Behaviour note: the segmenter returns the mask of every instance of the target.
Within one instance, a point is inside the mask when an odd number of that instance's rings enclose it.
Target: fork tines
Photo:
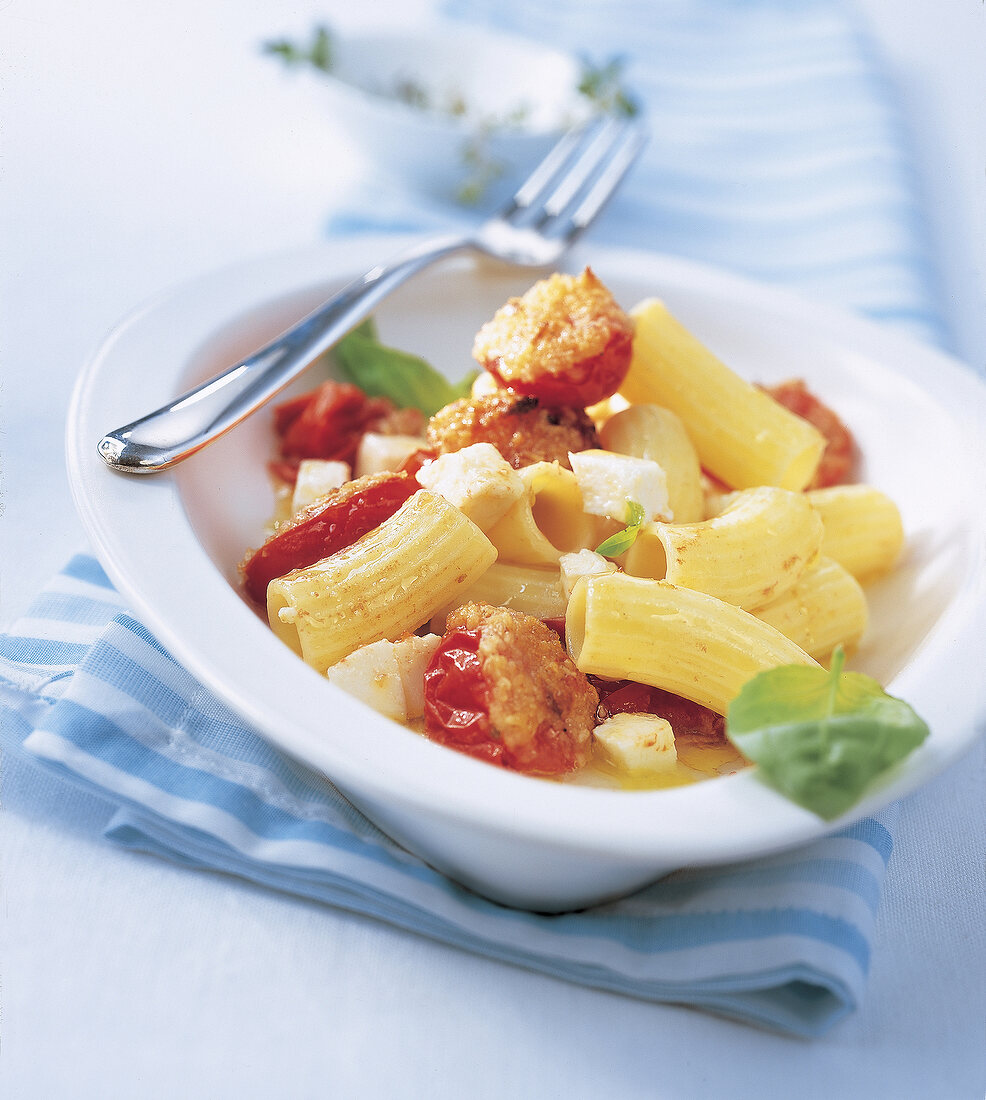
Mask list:
[[[566,237],[585,228],[594,219],[638,156],[646,142],[646,132],[641,124],[632,120],[609,118],[592,120],[566,133],[518,190],[504,215],[515,225],[525,225],[545,235]]]

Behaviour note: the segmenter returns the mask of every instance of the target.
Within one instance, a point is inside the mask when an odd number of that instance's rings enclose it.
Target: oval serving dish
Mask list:
[[[269,410],[261,412],[172,472],[144,478],[113,474],[96,454],[96,441],[112,426],[130,421],[259,346],[366,268],[417,239],[376,236],[253,261],[199,279],[138,310],[112,334],[79,379],[69,418],[67,460],[76,504],[102,564],[141,617],[178,659],[276,746],[329,777],[372,821],[428,862],[476,891],[512,905],[545,910],[577,908],[626,893],[676,868],[753,858],[807,842],[876,810],[931,778],[969,747],[986,710],[986,690],[979,666],[986,629],[986,522],[980,504],[986,494],[986,387],[963,365],[857,318],[699,265],[652,254],[584,247],[568,258],[567,271],[590,264],[626,308],[646,297],[661,297],[688,328],[743,377],[768,384],[797,375],[840,414],[859,440],[864,459],[861,479],[885,491],[901,507],[907,538],[906,553],[894,574],[868,589],[872,624],[851,664],[912,704],[931,726],[931,736],[842,819],[827,823],[762,784],[754,769],[689,786],[657,791],[619,791],[548,782],[495,768],[426,740],[375,713],[327,682],[278,641],[238,591],[236,566],[247,547],[257,545],[274,505],[264,467],[274,446]],[[385,342],[423,356],[455,379],[470,371],[472,336],[500,304],[532,283],[531,273],[463,260],[418,277],[379,308],[376,321]],[[302,391],[318,380],[313,370],[293,387]]]

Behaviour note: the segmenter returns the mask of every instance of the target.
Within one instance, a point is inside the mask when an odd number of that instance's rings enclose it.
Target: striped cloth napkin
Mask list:
[[[508,910],[460,888],[402,850],[362,817],[326,780],[280,755],[184,671],[124,606],[93,557],[81,554],[69,563],[0,642],[0,713],[6,746],[111,799],[119,807],[105,829],[110,841],[197,868],[218,870],[384,920],[444,942],[575,982],[653,1000],[690,1004],[795,1035],[817,1036],[857,1006],[864,991],[874,919],[891,844],[889,828],[895,809],[792,853],[711,870],[679,872],[624,900],[579,913],[551,916]],[[593,232],[595,240],[675,252],[823,296],[942,343],[900,121],[862,33],[841,5],[827,0],[641,0],[615,5],[609,0],[585,0],[566,9],[555,0],[451,0],[451,15],[490,22],[603,60],[619,52],[629,58],[625,78],[645,103],[653,137],[646,157]],[[382,189],[333,219],[334,230],[424,227],[450,218],[419,200]]]

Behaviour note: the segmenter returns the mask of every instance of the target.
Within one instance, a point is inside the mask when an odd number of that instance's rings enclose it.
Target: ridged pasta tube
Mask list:
[[[672,584],[701,591],[748,610],[761,606],[793,586],[822,543],[823,523],[804,494],[767,486],[732,493],[729,504],[719,516],[698,523],[681,525],[656,522],[651,528],[664,546],[666,561],[665,579]]]
[[[662,302],[649,298],[630,311],[636,323],[631,368],[619,391],[631,404],[652,403],[671,409],[682,420],[704,467],[734,489],[771,485],[799,491],[811,481],[824,447],[824,438],[813,426],[734,373],[673,317]]]
[[[608,419],[599,433],[602,446],[607,450],[656,461],[665,472],[671,514],[677,524],[701,521],[705,515],[700,463],[696,450],[680,418],[670,410],[654,404],[640,404],[621,410]]]
[[[348,547],[308,567],[294,571],[268,584],[268,616],[271,628],[309,664],[321,672],[362,645],[384,638],[392,641],[428,621],[439,607],[451,604],[496,560],[496,550],[479,528],[442,497],[423,490],[414,493],[392,517]]]
[[[490,566],[474,583],[456,595],[454,602],[442,606],[432,618],[431,627],[434,632],[443,634],[445,630],[445,618],[451,610],[469,602],[483,603],[510,608],[538,618],[564,617],[567,603],[563,589],[559,569],[519,565],[497,561]]]
[[[822,552],[837,561],[860,581],[870,580],[888,571],[899,556],[904,539],[901,515],[893,501],[880,491],[867,485],[853,484],[808,491],[806,496],[821,517],[824,529]]]
[[[585,514],[580,489],[574,473],[555,462],[538,462],[517,471],[527,490],[510,508],[502,518],[487,530],[487,535],[496,547],[501,560],[524,565],[557,565],[561,554],[592,546],[599,541],[599,519]]]
[[[827,661],[836,646],[842,644],[848,651],[855,647],[865,631],[868,619],[867,601],[859,582],[841,565],[830,558],[819,556],[805,571],[792,588],[776,599],[754,611],[756,617],[773,626],[820,662]]]
[[[568,650],[581,671],[615,679],[631,679],[673,692],[723,714],[745,683],[759,672],[784,664],[816,665],[813,659],[775,628],[739,608],[702,593],[673,586],[667,582],[614,574],[584,578],[576,585],[570,598],[566,620]]]

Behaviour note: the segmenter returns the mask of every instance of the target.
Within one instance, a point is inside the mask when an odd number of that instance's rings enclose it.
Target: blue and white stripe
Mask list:
[[[404,851],[358,813],[325,779],[282,756],[194,680],[124,608],[94,559],[79,555],[46,589],[12,631],[0,639],[0,713],[14,752],[18,743],[48,767],[119,805],[104,833],[116,844],[173,860],[190,868],[219,870],[379,919],[463,948],[569,980],[644,998],[690,1004],[797,1034],[816,1035],[859,1003],[868,969],[873,925],[891,840],[885,824],[870,819],[800,851],[719,869],[678,873],[626,899],[585,912],[551,916],[508,910],[459,887]]]
[[[717,265],[845,306],[940,344],[947,342],[935,302],[935,278],[904,124],[893,92],[853,11],[838,0],[609,0],[558,5],[557,0],[446,0],[445,9],[452,16],[516,32],[601,63],[617,55],[626,59],[625,81],[642,100],[652,137],[644,156],[591,235],[593,240],[666,252]]]
[[[280,755],[190,677],[126,609],[95,561],[83,554],[70,562],[0,642],[0,714],[6,744],[119,805],[105,832],[113,842],[200,869],[219,870],[383,920],[444,942],[575,982],[661,1001],[686,1003],[798,1035],[818,1035],[860,1003],[869,964],[875,914],[891,847],[888,814],[801,849],[754,863],[676,874],[626,899],[582,913],[548,916],[512,911],[478,898],[407,854],[366,820],[325,780]],[[583,0],[560,11],[556,0],[447,0],[450,15],[497,25],[603,61],[618,53],[628,57],[627,80],[644,101],[653,136],[644,159],[593,230],[594,240],[680,254],[828,299],[943,344],[933,279],[903,124],[863,32],[839,0]],[[405,194],[364,191],[361,203],[334,213],[331,230],[427,228],[448,217]]]

